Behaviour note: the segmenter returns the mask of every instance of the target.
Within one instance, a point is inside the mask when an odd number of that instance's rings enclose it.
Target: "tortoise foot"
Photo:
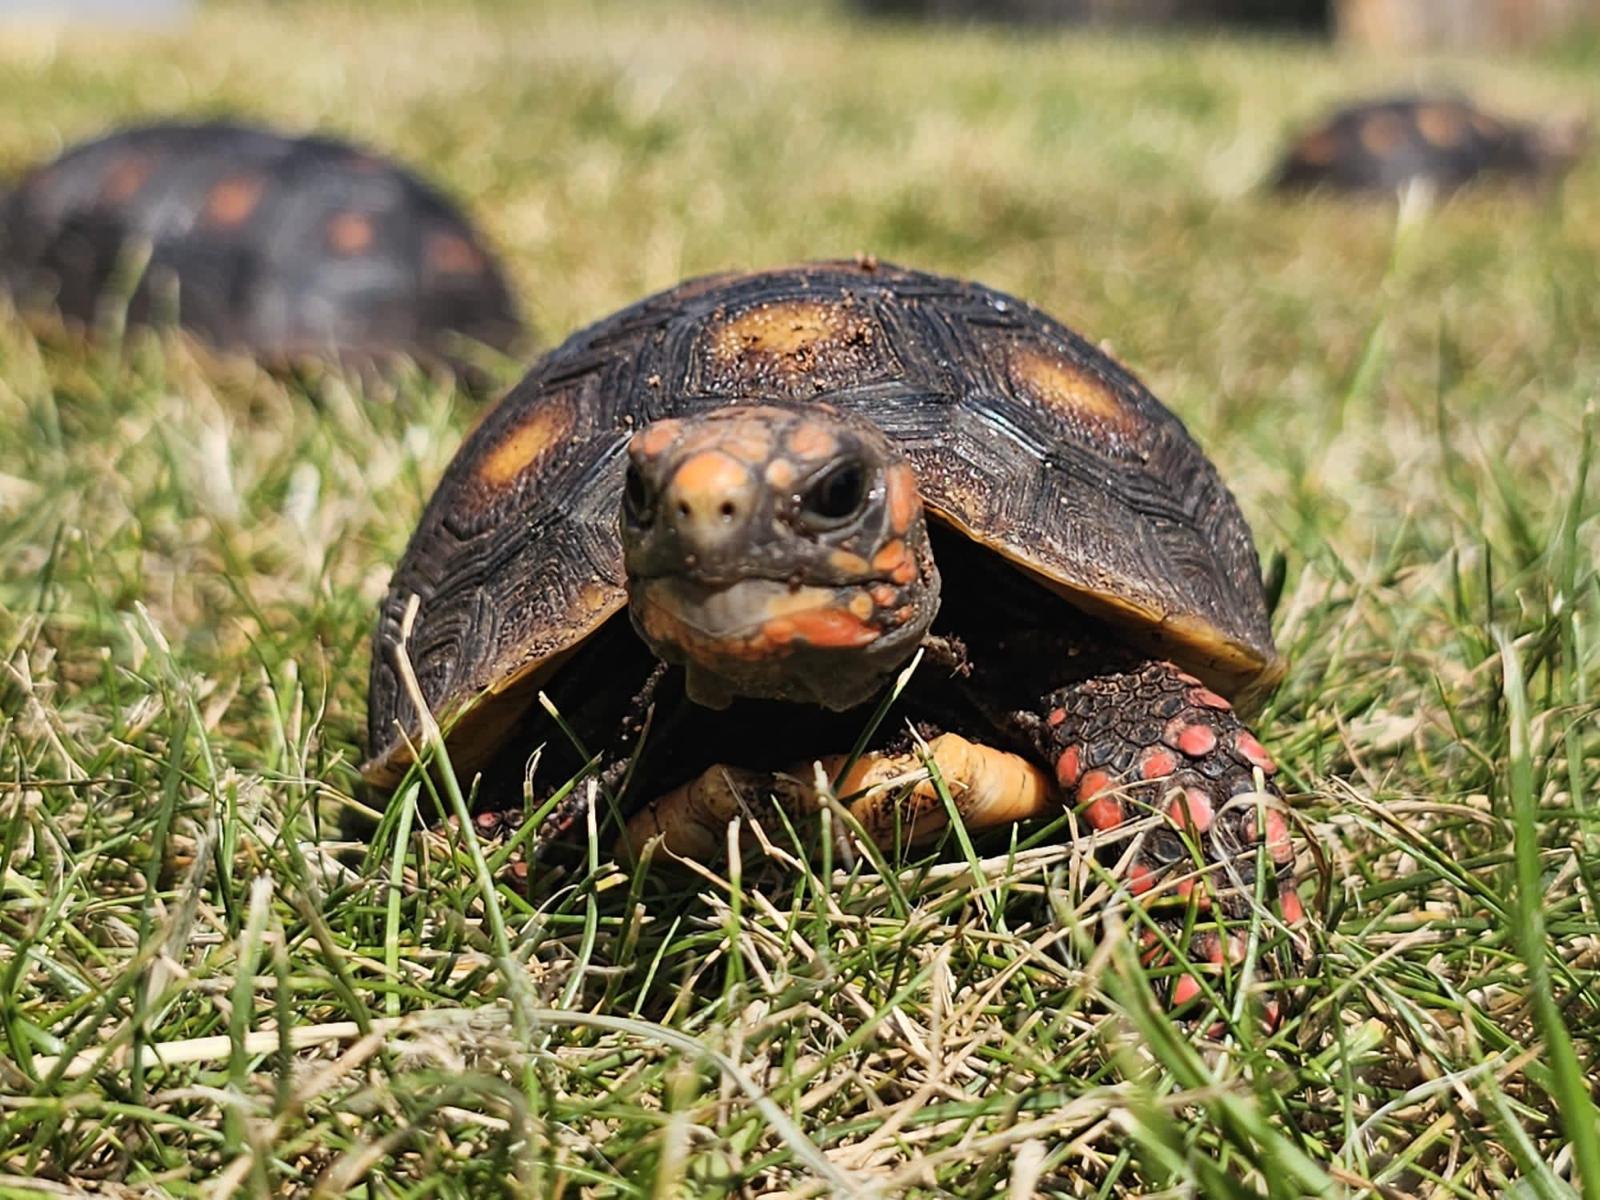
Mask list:
[[[868,752],[851,765],[844,754],[819,759],[824,776],[838,781],[834,792],[879,846],[925,841],[948,825],[948,813],[932,774],[936,771],[963,822],[971,829],[994,828],[1060,811],[1060,798],[1047,774],[1022,757],[945,732],[927,742],[926,758],[920,750],[898,753]],[[703,860],[720,854],[726,848],[726,825],[739,812],[758,817],[775,802],[791,813],[813,813],[822,805],[813,765],[803,764],[783,773],[768,773],[718,764],[645,806],[629,819],[624,839],[637,853],[650,838],[661,837],[664,848],[674,854]]]

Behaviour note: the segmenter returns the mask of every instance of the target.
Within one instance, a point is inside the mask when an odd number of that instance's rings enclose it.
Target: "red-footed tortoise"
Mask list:
[[[504,350],[520,340],[523,326],[500,268],[464,215],[433,187],[394,162],[328,137],[290,137],[230,122],[162,123],[122,130],[74,147],[23,177],[0,205],[0,274],[22,309],[54,309],[72,325],[94,325],[106,304],[126,304],[127,319],[140,323],[170,319],[217,347],[250,352],[271,363],[309,356],[364,360],[403,354],[429,362],[458,363],[462,339]]]
[[[1295,139],[1277,170],[1274,186],[1287,191],[1321,190],[1391,194],[1416,180],[1448,193],[1480,177],[1492,177],[1539,186],[1559,179],[1581,156],[1588,142],[1588,120],[1576,116],[1534,125],[1503,120],[1462,99],[1445,95],[1396,97],[1354,104],[1341,108]]]
[[[426,509],[383,602],[373,647],[366,780],[384,790],[403,778],[420,732],[404,673],[444,724],[478,700],[447,738],[456,770],[520,782],[529,752],[564,741],[534,697],[546,690],[587,744],[566,766],[595,751],[612,786],[637,747],[641,695],[656,724],[629,773],[627,841],[637,848],[657,834],[674,854],[715,854],[741,805],[814,803],[810,769],[777,778],[772,769],[820,757],[837,770],[872,707],[921,644],[940,652],[915,675],[902,701],[928,724],[934,758],[968,828],[1000,826],[1078,806],[1082,823],[1111,840],[1132,817],[1153,816],[1124,877],[1132,894],[1189,895],[1196,874],[1183,832],[1219,873],[1250,879],[1263,841],[1281,916],[1298,921],[1302,904],[1286,880],[1295,856],[1269,756],[1229,703],[1268,688],[1280,675],[1256,552],[1237,504],[1179,420],[1115,361],[1033,307],[979,285],[870,262],[834,263],[693,280],[594,324],[549,354],[466,439]],[[870,751],[837,785],[869,833],[885,842],[939,831],[947,815],[926,781],[898,800],[879,784],[920,764],[904,746]],[[572,825],[576,807],[557,809],[551,828]]]

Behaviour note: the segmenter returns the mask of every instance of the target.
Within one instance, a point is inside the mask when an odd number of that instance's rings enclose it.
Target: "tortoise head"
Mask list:
[[[692,418],[657,421],[631,440],[621,522],[630,610],[634,626],[661,659],[684,665],[690,698],[709,707],[725,707],[734,696],[799,701],[841,710],[866,700],[910,657],[938,610],[939,585],[914,469],[878,429],[814,405],[802,411],[770,407],[734,407]]]

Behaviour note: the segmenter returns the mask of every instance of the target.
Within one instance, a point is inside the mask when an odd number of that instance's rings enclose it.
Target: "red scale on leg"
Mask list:
[[[1193,758],[1200,758],[1210,753],[1217,747],[1217,735],[1209,725],[1185,722],[1180,718],[1169,725],[1164,739],[1166,743]]]
[[[1224,712],[1231,711],[1232,706],[1229,701],[1217,693],[1207,688],[1202,687],[1190,692],[1188,697],[1192,703],[1198,706]]]
[[[1176,757],[1168,751],[1158,748],[1154,748],[1145,752],[1140,765],[1140,777],[1146,781],[1168,777],[1178,769],[1179,763]]]
[[[1090,825],[1101,832],[1116,828],[1123,821],[1123,811],[1120,798],[1113,794],[1114,784],[1109,774],[1105,770],[1095,769],[1084,774],[1080,782],[1077,795],[1078,802],[1086,805],[1083,815]]]
[[[1076,745],[1070,745],[1062,752],[1056,762],[1056,776],[1061,786],[1069,792],[1078,784],[1081,767],[1081,748]]]
[[[1169,819],[1181,829],[1187,830],[1191,824],[1195,832],[1204,835],[1210,828],[1214,818],[1213,806],[1209,795],[1200,788],[1188,787],[1173,798],[1168,810]]]
[[[1233,741],[1234,749],[1250,763],[1269,775],[1277,771],[1275,761],[1256,738],[1246,730],[1240,730],[1235,733]]]
[[[1302,902],[1298,894],[1292,888],[1286,887],[1279,892],[1279,904],[1283,919],[1287,924],[1292,925],[1300,923],[1304,918],[1305,913]]]
[[[1266,843],[1270,857],[1281,867],[1293,862],[1295,855],[1287,819],[1282,812],[1271,807],[1263,811],[1258,818],[1257,839]]]
[[[1058,727],[1065,721],[1066,715],[1065,709],[1059,707],[1052,710],[1047,716],[1047,724],[1052,728]]]
[[[1139,862],[1135,862],[1128,868],[1127,879],[1129,891],[1135,895],[1141,895],[1146,893],[1154,887],[1157,881],[1157,874],[1151,867]]]

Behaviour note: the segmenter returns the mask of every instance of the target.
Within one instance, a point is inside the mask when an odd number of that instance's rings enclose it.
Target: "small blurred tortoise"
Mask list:
[[[1415,181],[1447,194],[1480,177],[1493,177],[1539,187],[1558,181],[1583,153],[1588,141],[1588,122],[1578,116],[1538,125],[1504,121],[1459,98],[1440,96],[1391,98],[1344,107],[1294,141],[1275,174],[1275,186],[1281,190],[1300,191],[1323,188],[1345,192],[1392,193]]]
[[[1281,674],[1252,536],[1233,498],[1179,420],[1115,361],[1033,307],[979,285],[867,262],[822,264],[689,281],[581,331],[548,355],[466,439],[428,505],[381,606],[370,670],[368,782],[389,790],[403,778],[422,732],[412,693],[445,725],[454,768],[521,785],[531,751],[554,755],[568,739],[535,698],[544,690],[587,747],[564,760],[574,770],[597,752],[607,788],[626,786],[624,846],[707,858],[726,845],[728,820],[770,802],[815,808],[814,770],[772,768],[820,758],[867,833],[885,844],[924,838],[944,828],[947,813],[914,745],[874,748],[851,766],[843,755],[920,645],[934,652],[903,694],[966,826],[979,830],[1062,813],[1066,804],[1119,855],[1140,835],[1123,875],[1130,893],[1188,897],[1199,870],[1181,833],[1191,835],[1215,881],[1253,879],[1258,852],[1272,868],[1267,895],[1292,922],[1302,910],[1287,877],[1295,857],[1271,759],[1229,701],[1258,695]],[[543,827],[554,836],[584,814],[568,802]],[[890,784],[921,774],[908,795]]]
[[[23,310],[54,309],[71,325],[94,326],[107,304],[126,305],[127,319],[141,323],[172,320],[216,347],[250,353],[271,364],[307,357],[380,360],[398,355],[457,365],[463,340],[505,351],[519,342],[523,326],[501,270],[463,214],[434,188],[393,162],[327,137],[289,137],[235,123],[200,124],[165,123],[123,130],[73,148],[23,177],[0,205],[0,273]]]

